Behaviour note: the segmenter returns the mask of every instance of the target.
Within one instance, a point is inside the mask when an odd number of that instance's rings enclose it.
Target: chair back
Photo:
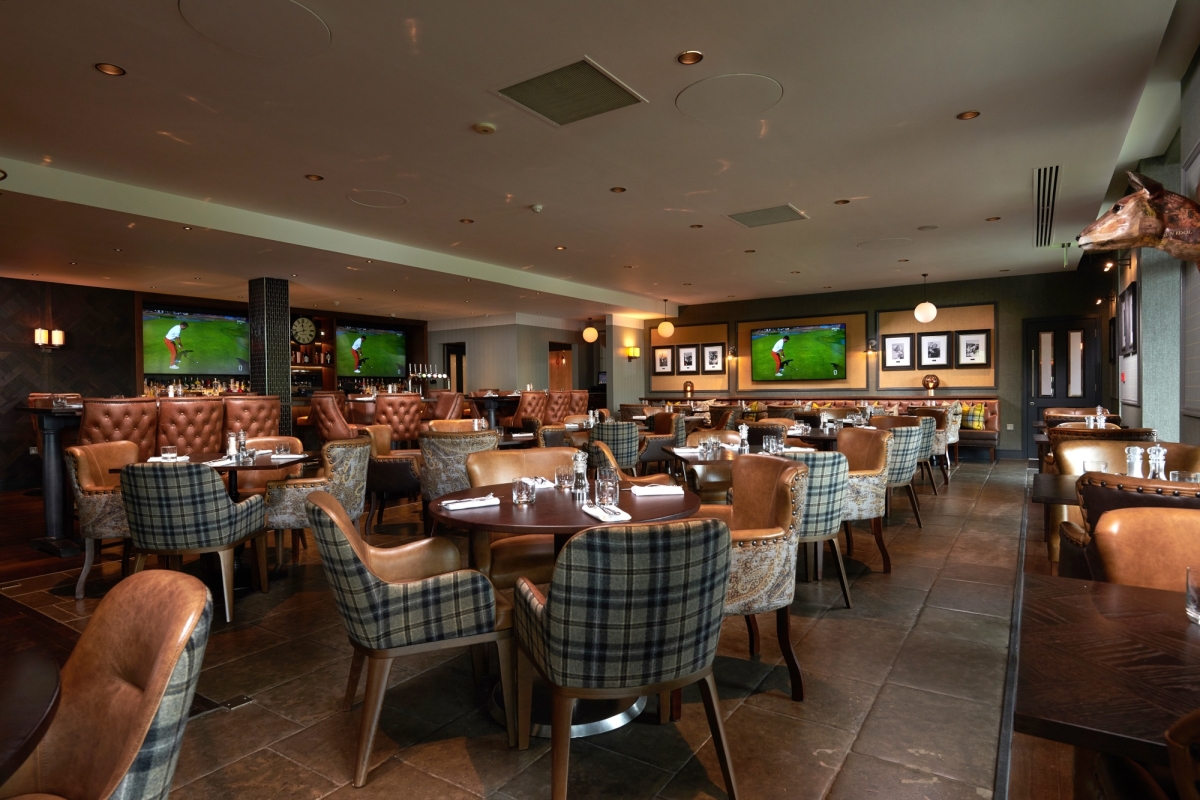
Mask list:
[[[205,585],[189,574],[155,569],[133,575],[119,582],[100,602],[61,671],[59,708],[37,751],[4,786],[5,793],[42,797],[138,799],[165,800],[169,793],[206,646],[212,615],[212,599]]]
[[[470,418],[468,419],[444,420],[429,420],[427,428],[429,431],[454,433],[471,432],[475,431],[476,418]]]
[[[1088,533],[1093,533],[1098,522],[1107,512],[1130,507],[1143,507],[1200,511],[1200,486],[1190,483],[1180,483],[1142,478],[1132,478],[1122,475],[1093,472],[1087,472],[1080,476],[1076,483],[1076,493],[1078,497],[1083,526]]]
[[[1193,710],[1183,716],[1166,730],[1165,737],[1169,760],[1176,790],[1180,800],[1200,800],[1197,784],[1200,779],[1200,710]]]
[[[336,604],[351,640],[364,648],[378,650],[485,633],[495,629],[495,596],[489,580],[479,571],[459,569],[459,551],[440,538],[424,539],[403,548],[413,563],[407,569],[388,548],[374,548],[362,540],[352,519],[331,494],[318,490],[306,496],[306,512]],[[385,567],[389,578],[385,581],[379,574]],[[430,568],[439,574],[426,578]]]
[[[247,438],[274,437],[279,435],[279,425],[281,409],[281,399],[276,396],[250,396],[238,394],[223,397],[224,433],[245,431]]]
[[[922,430],[914,425],[903,425],[890,428],[893,438],[887,481],[889,486],[909,484],[914,476],[920,457],[923,434]],[[914,421],[917,417],[909,417]],[[901,419],[899,418],[882,418],[886,419]]]
[[[391,431],[391,442],[415,441],[418,436],[423,405],[420,396],[414,393],[381,393],[376,396],[373,423],[377,425],[388,425]],[[461,406],[461,394],[459,398]]]
[[[948,412],[945,408],[923,407],[913,407],[910,411],[910,415],[921,417],[929,417],[935,420],[935,430],[940,431],[946,431],[948,423]]]
[[[865,428],[843,427],[837,434],[837,451],[846,456],[849,472],[882,472],[886,470],[893,436],[892,430],[870,430]]]
[[[1098,429],[1053,427],[1045,429],[1050,450],[1055,453],[1055,465],[1059,465],[1057,454],[1061,443],[1073,440],[1079,440],[1094,444],[1110,441],[1124,442],[1122,449],[1126,446],[1157,441],[1157,432],[1154,428]],[[1064,471],[1059,467],[1060,474],[1079,474]],[[1120,461],[1124,462],[1123,452]],[[1101,448],[1107,451],[1113,448]]]
[[[157,447],[160,451],[163,446],[177,446],[179,456],[203,453],[218,453],[224,451],[223,415],[224,411],[223,399],[218,397],[204,397],[186,398],[164,398],[160,400],[157,439]]]
[[[929,458],[934,452],[935,441],[937,434],[937,423],[935,419],[929,416],[923,415],[918,417],[921,434],[921,438],[919,456],[919,460],[924,460]]]
[[[530,417],[540,419],[545,412],[548,399],[546,392],[528,391],[521,393],[517,407],[507,423],[506,427],[523,430],[523,422],[525,418]]]
[[[782,419],[767,419],[755,421],[746,421],[742,423],[748,426],[748,445],[753,446],[762,446],[763,436],[770,436],[785,437],[790,426],[790,421]]]
[[[646,686],[680,679],[710,667],[716,654],[730,567],[730,533],[725,523],[714,519],[693,519],[662,524],[603,526],[582,531],[567,542],[556,562],[546,604],[544,631],[524,631],[518,616],[518,634],[527,640],[545,644],[547,678],[557,685],[582,688],[613,688]]]
[[[432,419],[441,420],[456,420],[462,418],[463,406],[463,394],[456,392],[445,391],[438,395],[437,399],[432,412]]]
[[[711,426],[713,430],[729,430],[733,413],[732,409],[726,409],[717,414],[716,409],[710,409],[710,417],[712,421]]]
[[[155,398],[124,398],[118,399],[84,398],[78,443],[84,445],[118,441],[131,441],[138,445],[138,461],[145,461],[154,455],[157,444],[158,406]]]
[[[542,419],[543,424],[559,424],[565,421],[566,416],[570,413],[571,391],[555,390],[548,393],[548,399],[545,412]]]
[[[541,477],[554,482],[556,467],[573,465],[573,456],[579,451],[571,447],[549,447],[517,450],[495,450],[474,452],[467,455],[466,464],[468,479],[471,487],[505,484],[519,477]]]
[[[139,451],[135,443],[127,441],[119,441],[87,445],[77,445],[66,449],[68,467],[74,470],[79,488],[83,490],[98,490],[119,488],[121,475],[110,471],[115,468],[121,468],[128,464],[137,463]]]
[[[697,430],[687,435],[685,446],[691,447],[699,445],[703,441],[710,439],[715,439],[719,442],[729,444],[738,444],[740,441],[740,437],[737,431],[721,429],[712,429],[708,430]]]
[[[93,445],[73,446],[66,449],[64,460],[69,484],[74,498],[81,534],[85,538],[99,539],[124,537],[129,535],[128,523],[119,487],[119,473],[112,473],[111,469],[136,462],[138,446],[131,442],[112,442]]]
[[[659,412],[652,417],[654,424],[654,433],[660,435],[669,435],[673,437],[672,446],[682,447],[686,445],[687,436],[685,415],[681,413],[669,412]]]
[[[1137,446],[1146,449],[1154,444],[1154,439],[1069,439],[1058,442],[1054,447],[1054,461],[1057,472],[1062,475],[1081,475],[1085,472],[1084,461],[1107,461],[1109,471],[1113,473],[1124,472],[1127,461],[1125,449],[1130,446]],[[1176,470],[1188,472],[1200,471],[1200,447],[1172,442],[1156,443],[1167,451],[1165,468],[1168,474]],[[1148,466],[1148,458],[1143,452],[1143,466]],[[1108,433],[1101,429],[1093,429],[1092,433]],[[1123,429],[1114,433],[1124,434],[1132,429]]]
[[[138,463],[126,465],[120,473],[120,485],[131,536],[135,547],[150,550],[182,550],[224,546],[233,542],[235,507],[220,476],[214,469],[199,463]],[[265,524],[265,517],[259,529]]]
[[[732,462],[731,470],[733,491],[732,518],[731,529],[736,530],[750,530],[780,528],[799,534],[809,470],[806,465],[772,455],[744,455]],[[792,490],[798,486],[799,495],[794,495]]]
[[[1074,408],[1062,407],[1053,407],[1044,409],[1042,419],[1048,429],[1069,422],[1083,421],[1083,416],[1095,416],[1095,407]],[[1119,427],[1120,421],[1120,415],[1111,413],[1106,409],[1102,409],[1106,422],[1111,423]]]
[[[817,451],[813,452],[786,453],[783,458],[808,465],[807,495],[805,499],[799,532],[802,537],[822,537],[837,533],[840,529],[848,493],[849,479],[848,461],[842,453],[835,451]]]
[[[602,442],[606,444],[621,471],[632,468],[638,463],[639,453],[639,435],[638,426],[633,422],[620,422],[611,420],[593,426],[589,432],[589,465],[595,469],[605,462],[590,445],[595,442]]]
[[[793,420],[796,411],[796,407],[792,405],[767,405],[767,419],[780,419]]]
[[[586,415],[588,411],[588,407],[589,393],[585,390],[571,390],[570,394],[571,398],[569,407],[568,414],[573,415]]]
[[[466,468],[466,460],[471,453],[498,449],[499,436],[495,430],[454,432],[446,432],[432,430],[419,433],[419,444],[423,460],[420,478],[423,501],[431,502],[444,495],[467,489],[471,487]],[[466,419],[457,422],[471,422]]]
[[[359,425],[369,425],[374,423],[376,407],[376,400],[374,395],[354,395],[347,398],[347,410],[345,414],[349,423]]]
[[[345,392],[341,390],[316,390],[311,393],[310,400],[313,398],[326,396],[334,398],[339,411],[344,418],[347,413],[347,396]]]
[[[1107,512],[1098,520],[1093,535],[1093,542],[1108,582],[1164,590],[1183,594],[1186,589],[1186,565],[1200,564],[1200,515],[1195,510],[1178,508],[1124,508]]]
[[[240,472],[238,480],[238,487],[243,494],[251,492],[264,491],[268,482],[284,480],[301,476],[304,468],[303,464],[296,464],[289,466],[282,466],[278,469],[270,470],[249,470]],[[273,450],[279,445],[286,445],[288,452],[294,454],[304,454],[302,441],[296,437],[273,436],[247,438],[247,448]]]
[[[332,394],[320,394],[314,393],[311,399],[310,421],[316,426],[319,440],[324,441],[350,439],[355,437],[355,432],[348,424],[338,403],[338,398]]]
[[[368,470],[372,448],[370,437],[358,437],[351,439],[327,441],[322,448],[323,476],[330,481],[328,491],[338,502],[352,519],[357,520],[362,514],[365,501]]]
[[[1067,429],[1098,429],[1090,426],[1085,422],[1062,422],[1053,427]],[[1119,425],[1112,423],[1103,423],[1099,428],[1100,429],[1116,430],[1121,428]]]
[[[893,430],[900,427],[920,427],[919,418],[914,415],[888,416],[873,416],[871,420],[871,425],[879,429]]]
[[[536,439],[538,448],[556,448],[564,446],[567,442],[567,430],[564,424],[541,425],[537,432]]]

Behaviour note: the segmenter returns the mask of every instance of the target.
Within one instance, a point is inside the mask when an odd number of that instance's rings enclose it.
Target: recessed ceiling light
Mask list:
[[[463,224],[473,224],[475,220],[467,218],[463,218],[458,221]]]
[[[200,277],[194,277],[194,280],[198,281],[201,280]]]
[[[1002,218],[1000,217],[990,217],[985,220],[986,221],[991,222],[998,221]]]
[[[31,276],[37,276],[40,274],[36,272],[33,273],[31,273]]]
[[[4,170],[0,170],[0,181],[4,180],[7,176],[7,174]]]
[[[753,249],[748,249],[743,252],[750,254],[748,253],[754,253],[757,251]]]
[[[833,201],[835,205],[845,205],[851,202],[849,199],[841,199]]]
[[[633,269],[636,267],[633,265],[624,265],[623,268],[626,269]]]
[[[980,112],[972,110],[973,111],[967,111],[957,114],[956,118],[960,120],[971,120],[976,118],[980,116]]]
[[[397,289],[392,288],[394,289],[390,290],[394,293],[397,292]]]
[[[730,298],[734,298],[736,296],[734,295],[729,295],[726,297]]]
[[[617,193],[623,193],[627,191],[625,187],[618,186],[610,188],[610,192]]]
[[[114,64],[101,62],[94,65],[97,70],[104,74],[111,76],[123,76],[126,72],[124,69]]]
[[[192,227],[190,226],[183,226],[183,230],[192,230]]]
[[[693,65],[700,62],[703,58],[703,54],[699,51],[693,50],[685,50],[677,55],[676,60],[683,65]]]
[[[117,252],[122,252],[122,249],[120,248],[114,248],[114,251]]]
[[[800,272],[799,270],[795,270],[790,273],[791,274],[800,274]]]
[[[827,289],[831,289],[834,287],[830,286],[825,286],[822,288]]]
[[[564,246],[556,246],[555,249],[561,251],[568,249]]]
[[[294,273],[290,276],[294,277],[297,277],[297,274]]]
[[[692,224],[690,227],[694,229],[699,229],[705,227],[701,224]]]
[[[154,289],[157,287],[153,285],[150,285],[149,287],[150,289]]]
[[[1009,269],[1000,269],[999,272],[1008,272],[1011,270]]]
[[[919,226],[917,228],[918,231],[930,231],[938,229],[939,226],[935,225],[925,225]]]
[[[465,279],[467,282],[471,282],[472,280],[471,278],[467,278]]]
[[[70,265],[75,265],[78,263],[73,261],[68,263],[70,263]]]
[[[682,285],[686,286],[690,286],[693,284],[691,283],[684,283]]]
[[[909,262],[909,259],[898,259],[898,263],[904,263]]]
[[[497,129],[493,123],[487,122],[473,124],[472,129],[477,133],[486,135],[495,133]]]
[[[307,180],[314,181],[322,181],[324,180],[323,176],[315,174],[308,174],[304,176]]]
[[[373,261],[369,259],[365,260],[365,263],[369,263],[367,264],[373,263]]]

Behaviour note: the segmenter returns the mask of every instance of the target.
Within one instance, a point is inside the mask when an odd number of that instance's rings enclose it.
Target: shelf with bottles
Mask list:
[[[293,367],[325,368],[332,369],[334,365],[334,353],[335,349],[332,344],[320,343],[301,345],[293,342],[291,346],[291,363]]]
[[[226,380],[219,377],[205,376],[174,375],[161,380],[154,376],[148,376],[144,379],[142,397],[217,396],[251,392],[249,381],[230,378]]]

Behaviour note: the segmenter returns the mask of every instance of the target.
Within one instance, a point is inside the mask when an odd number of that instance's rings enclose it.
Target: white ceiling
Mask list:
[[[221,15],[250,14],[230,31],[232,50],[197,32],[172,0],[1,0],[0,167],[11,175],[0,187],[0,275],[236,298],[250,276],[297,274],[296,304],[432,319],[515,312],[579,318],[608,312],[650,317],[665,297],[682,304],[914,283],[924,271],[937,281],[1062,269],[1060,248],[1033,248],[1032,170],[1062,165],[1054,239],[1065,243],[1096,216],[1176,3],[1167,0],[1064,0],[840,2],[693,2],[515,3],[304,0],[329,30],[326,49],[302,58],[259,58],[237,50],[315,51],[325,46],[321,26],[289,0],[181,0],[190,18],[216,37]],[[648,101],[558,128],[489,91],[588,56]],[[734,72],[767,76],[783,86],[779,103],[755,115],[702,122],[678,111],[674,98],[700,80]],[[810,220],[745,230],[723,215],[786,203],[806,211]],[[409,201],[400,208],[367,208],[346,196],[371,190],[399,193]],[[705,52],[701,64],[681,67],[673,57],[684,48]],[[118,63],[128,74],[108,78],[91,65]],[[499,130],[485,137],[470,129],[484,120]],[[965,123],[954,115],[971,108],[983,114]]]

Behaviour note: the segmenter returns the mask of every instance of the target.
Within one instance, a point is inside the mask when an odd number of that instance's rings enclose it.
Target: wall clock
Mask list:
[[[295,319],[292,324],[291,331],[293,340],[300,344],[305,345],[310,344],[315,340],[317,331],[316,325],[312,319],[304,316],[300,316]]]

